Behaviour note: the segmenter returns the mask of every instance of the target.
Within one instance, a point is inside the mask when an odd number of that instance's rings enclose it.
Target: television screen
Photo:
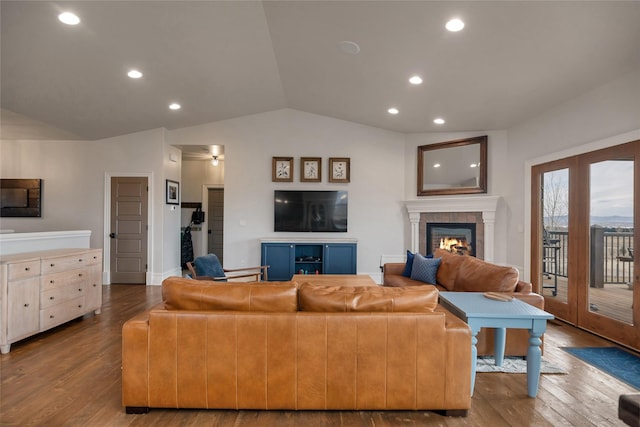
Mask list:
[[[347,219],[348,197],[347,191],[293,191],[275,190],[274,195],[274,232],[347,232]]]

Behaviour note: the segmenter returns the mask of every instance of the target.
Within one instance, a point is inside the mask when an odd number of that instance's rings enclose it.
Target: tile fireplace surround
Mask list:
[[[500,196],[471,196],[467,197],[432,197],[416,200],[411,200],[405,202],[411,226],[411,252],[426,253],[426,222],[476,223],[476,256],[490,262],[494,262],[495,230],[495,218],[497,206]]]

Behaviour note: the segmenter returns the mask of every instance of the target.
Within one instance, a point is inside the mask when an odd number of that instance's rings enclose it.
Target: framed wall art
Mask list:
[[[321,178],[322,164],[320,157],[301,157],[300,162],[300,182],[321,182]]]
[[[272,157],[272,182],[293,182],[294,165],[293,164],[293,157]]]
[[[166,179],[166,204],[177,205],[179,204],[179,183],[175,181],[170,180]]]
[[[41,217],[42,199],[42,179],[0,179],[0,217]]]
[[[350,183],[350,158],[329,158],[329,182],[336,183]]]

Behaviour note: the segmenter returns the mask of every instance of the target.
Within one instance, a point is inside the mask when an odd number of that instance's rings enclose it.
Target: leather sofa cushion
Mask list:
[[[300,311],[321,312],[433,312],[438,302],[438,290],[432,285],[404,287],[391,287],[369,286],[358,287],[350,286],[325,286],[303,283],[298,289],[298,303]]]
[[[438,269],[436,277],[438,283],[448,291],[454,291],[454,289],[461,265],[464,261],[465,257],[459,255],[455,255],[443,249],[436,249],[434,252],[434,257],[442,260]]]
[[[226,284],[175,277],[171,277],[164,280],[162,284],[162,293],[165,309],[170,310],[220,311],[280,312],[297,312],[297,291],[295,282],[253,282]]]
[[[506,292],[514,292],[519,278],[518,270],[512,267],[500,266],[480,260],[476,258],[467,256],[461,256],[466,259],[461,265],[455,283],[454,291],[458,291],[485,292],[489,291]]]

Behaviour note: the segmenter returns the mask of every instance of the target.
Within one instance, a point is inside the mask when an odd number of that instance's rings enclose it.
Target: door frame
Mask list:
[[[202,194],[201,198],[203,211],[208,205],[208,189],[224,189],[224,184],[202,184]],[[208,234],[206,234],[201,240],[201,253],[206,254],[208,253]],[[202,224],[202,230],[206,230],[208,232],[208,225],[210,213],[206,213],[205,216],[205,220]],[[224,260],[224,252],[222,255]],[[224,241],[223,243],[223,249],[224,247]]]
[[[153,260],[153,224],[152,220],[153,216],[153,173],[141,173],[137,172],[127,173],[121,173],[105,172],[104,191],[104,213],[103,252],[103,280],[103,284],[107,285],[111,284],[110,268],[111,264],[110,254],[111,242],[109,235],[111,231],[111,178],[134,177],[146,177],[149,190],[147,193],[147,201],[148,205],[147,214],[147,223],[148,227],[147,240],[147,260],[148,266],[145,278],[145,284],[147,287],[151,283],[152,272],[154,271]]]
[[[569,255],[575,262],[569,273],[575,288],[573,293],[574,299],[570,295],[566,305],[574,305],[564,312],[553,313],[565,315],[563,320],[573,323],[580,328],[631,348],[638,350],[637,343],[640,338],[639,308],[632,305],[633,324],[629,324],[594,313],[588,308],[589,296],[588,274],[586,269],[577,266],[589,265],[589,205],[589,198],[584,194],[589,192],[589,168],[592,163],[608,159],[629,152],[634,155],[635,179],[640,175],[640,156],[636,145],[640,140],[640,130],[579,147],[579,153],[574,150],[552,155],[554,159],[533,163],[527,162],[527,169],[525,175],[529,191],[525,191],[525,214],[527,225],[525,236],[525,247],[528,281],[533,277],[536,283],[541,276],[539,266],[533,265],[534,260],[540,261],[540,240],[539,201],[532,198],[538,194],[540,186],[531,182],[540,175],[532,171],[545,172],[539,169],[553,169],[556,165],[570,168],[569,192],[570,204],[578,211],[573,214],[575,220],[573,228],[571,224],[569,234],[573,236],[569,248]],[[640,288],[634,287],[632,301],[639,302]],[[638,280],[637,269],[640,265],[640,261],[636,258],[634,266],[634,283]],[[633,216],[637,219],[640,215],[640,205],[635,202]],[[634,200],[640,198],[640,187],[634,185]],[[634,229],[634,248],[640,243],[636,227]],[[550,303],[549,308],[565,308],[558,304],[557,306]],[[534,284],[534,292],[541,292]],[[537,258],[531,255],[538,253]]]
[[[532,225],[532,219],[531,215],[532,205],[532,167],[536,165],[546,163],[576,155],[582,154],[604,148],[608,148],[617,145],[640,139],[640,129],[584,144],[561,151],[530,159],[525,161],[524,169],[524,187],[523,191],[524,195],[524,226],[522,230],[524,233],[524,270],[522,276],[524,281],[531,282],[531,267],[532,237],[530,232]]]
[[[534,181],[531,191],[533,195],[541,195],[542,179],[545,173],[564,169],[568,169],[569,179],[569,186],[567,190],[569,196],[568,217],[573,218],[581,215],[579,207],[579,195],[575,188],[577,180],[578,159],[575,155],[568,158],[554,161],[541,165],[536,165],[531,169],[539,171],[539,180]],[[575,284],[579,282],[579,275],[582,270],[578,268],[579,262],[570,262],[567,268],[567,278],[568,284],[567,301],[557,301],[545,298],[545,309],[573,325],[577,325],[578,307],[574,302],[579,300],[580,291]],[[543,204],[541,199],[536,196],[536,200],[531,199],[531,211],[536,210],[537,216],[533,218],[530,230],[531,242],[531,255],[536,254],[535,259],[542,260],[544,248],[541,243],[543,239],[542,232],[544,225],[542,219]],[[580,239],[581,235],[575,221],[570,220],[568,224],[568,257],[572,260],[578,260],[580,254],[579,250],[584,243]],[[535,264],[531,263],[531,277],[529,281],[533,284],[533,291],[544,296],[542,287],[543,283],[537,283],[543,275],[541,263]]]

